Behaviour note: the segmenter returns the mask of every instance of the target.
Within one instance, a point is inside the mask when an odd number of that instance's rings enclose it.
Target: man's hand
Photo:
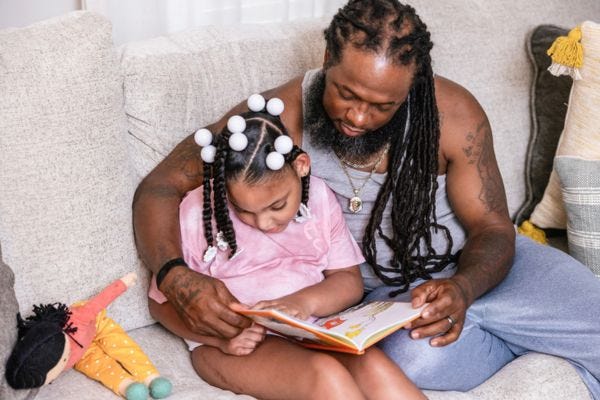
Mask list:
[[[447,345],[457,340],[464,326],[467,308],[473,302],[468,297],[467,293],[457,280],[451,278],[447,279],[436,279],[428,281],[412,290],[412,306],[416,308],[427,302],[431,303],[424,309],[420,318],[411,322],[406,328],[411,329],[411,337],[415,339],[435,336],[430,342],[431,346],[438,347]]]
[[[173,268],[162,282],[160,289],[166,296],[188,328],[195,333],[206,336],[212,336],[225,339],[230,339],[239,335],[243,330],[251,325],[251,320],[231,310],[229,305],[239,303],[220,280],[198,273],[184,266]]]
[[[252,353],[259,344],[265,339],[266,333],[266,329],[259,325],[253,324],[248,328],[244,329],[240,334],[229,340],[223,340],[221,345],[219,347],[222,352],[233,355],[242,356]]]

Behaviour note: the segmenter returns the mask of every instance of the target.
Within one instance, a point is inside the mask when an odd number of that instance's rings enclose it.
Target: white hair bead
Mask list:
[[[283,155],[279,153],[274,151],[269,153],[266,158],[266,164],[269,169],[276,171],[276,170],[280,170],[283,166],[285,162]]]
[[[267,103],[266,107],[269,114],[270,114],[274,116],[279,116],[284,110],[284,104],[282,100],[278,98],[271,98]]]
[[[293,147],[293,143],[292,138],[286,135],[281,135],[275,140],[274,145],[276,151],[281,154],[286,154],[290,153]]]
[[[201,157],[204,162],[209,163],[209,164],[214,162],[215,157],[216,153],[216,147],[213,145],[210,145],[203,147],[201,151]]]
[[[264,97],[260,94],[253,94],[248,98],[247,103],[248,107],[251,111],[258,112],[262,111],[264,109],[266,101],[265,101]]]
[[[206,147],[212,143],[213,136],[211,132],[207,129],[206,128],[202,128],[197,131],[196,131],[194,135],[194,139],[197,144],[202,147]]]
[[[235,116],[230,117],[227,123],[227,127],[230,132],[233,133],[243,133],[246,127],[246,122],[243,117],[242,117],[238,115],[233,115]]]
[[[245,149],[247,147],[248,141],[247,136],[242,133],[238,132],[231,135],[228,141],[230,148],[235,151],[241,151]]]

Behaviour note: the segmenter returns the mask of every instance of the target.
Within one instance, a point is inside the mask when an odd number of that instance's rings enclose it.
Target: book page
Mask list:
[[[343,346],[361,350],[398,329],[410,321],[417,318],[426,305],[417,309],[413,309],[410,303],[387,301],[377,301],[366,303],[362,303],[332,316],[321,318],[311,322],[299,320],[276,310],[248,310],[240,313],[250,316],[258,323],[278,333],[299,339],[335,346]]]
[[[423,309],[426,305],[413,310],[411,303],[387,301],[373,301],[375,302],[362,303],[338,314],[316,320],[313,324],[318,326],[327,332],[345,337],[353,341],[358,349],[362,349],[395,330],[418,317]]]

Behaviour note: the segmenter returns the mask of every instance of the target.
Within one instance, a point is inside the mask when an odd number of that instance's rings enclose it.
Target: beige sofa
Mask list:
[[[211,121],[251,93],[270,88],[321,64],[323,51],[322,29],[326,21],[298,22],[292,24],[203,28],[113,48],[110,23],[100,16],[82,11],[23,28],[0,31],[0,240],[2,260],[15,271],[15,293],[22,312],[28,313],[34,303],[62,301],[69,303],[89,297],[111,281],[131,270],[137,271],[141,282],[112,304],[108,313],[128,330],[175,387],[171,399],[215,399],[246,398],[212,387],[199,379],[193,371],[184,343],[153,323],[146,308],[147,273],[136,256],[131,225],[131,200],[137,183],[180,139]],[[587,19],[600,19],[600,1],[582,0],[575,5],[557,0],[506,1],[464,0],[451,2],[414,0],[413,4],[434,35],[434,71],[467,86],[486,109],[493,127],[495,147],[513,215],[524,199],[524,174],[525,156],[530,130],[529,95],[532,73],[525,49],[526,36],[537,24],[550,23],[571,27]],[[586,388],[569,362],[548,355],[528,354],[511,362],[485,383],[467,393],[427,391],[430,399],[589,399]],[[2,386],[1,398],[70,399],[115,399],[109,390],[72,370],[39,391],[12,393]],[[11,331],[14,311],[6,301],[1,303],[4,331]],[[3,265],[0,273],[10,285],[10,271]],[[3,362],[10,349],[4,344],[0,354]]]

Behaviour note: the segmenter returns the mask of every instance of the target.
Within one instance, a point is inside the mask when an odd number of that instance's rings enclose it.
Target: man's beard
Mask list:
[[[358,161],[366,156],[372,155],[380,152],[381,150],[390,140],[392,131],[384,130],[369,131],[357,137],[349,137],[340,132],[330,123],[331,129],[324,129],[315,134],[311,143],[317,148],[328,149],[333,149],[336,154],[345,159]]]
[[[378,129],[366,132],[360,136],[352,137],[347,136],[337,130],[323,106],[323,97],[325,85],[325,77],[322,71],[322,76],[318,77],[308,91],[305,113],[305,129],[309,131],[311,144],[318,149],[333,150],[339,157],[357,162],[378,153],[392,140],[395,135],[403,135],[406,115],[406,103],[398,109],[390,121]]]

